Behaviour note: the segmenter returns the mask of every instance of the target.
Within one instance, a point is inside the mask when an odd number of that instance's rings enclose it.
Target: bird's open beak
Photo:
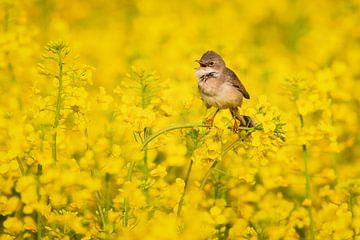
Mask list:
[[[206,64],[204,63],[200,60],[195,60],[195,62],[199,63],[201,67],[206,67]]]

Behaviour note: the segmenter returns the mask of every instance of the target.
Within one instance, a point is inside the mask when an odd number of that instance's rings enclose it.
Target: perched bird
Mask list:
[[[233,131],[236,132],[238,129],[237,119],[240,123],[240,126],[254,127],[257,124],[248,116],[243,116],[239,114],[238,109],[242,104],[243,98],[249,99],[250,95],[245,88],[236,75],[231,69],[227,68],[224,61],[220,55],[213,51],[208,51],[202,55],[201,60],[195,60],[200,64],[200,68],[196,68],[196,74],[198,78],[198,85],[201,97],[207,108],[216,107],[217,109],[213,116],[206,120],[208,124],[212,125],[215,117],[220,109],[229,109],[234,119]]]

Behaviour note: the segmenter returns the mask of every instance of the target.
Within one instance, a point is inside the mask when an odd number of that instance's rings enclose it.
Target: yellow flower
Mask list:
[[[33,232],[36,232],[37,230],[37,225],[32,217],[27,216],[25,217],[24,218],[24,229],[29,230]]]
[[[37,202],[38,196],[37,198],[36,186],[36,182],[33,176],[22,176],[18,181],[16,187],[16,191],[20,193],[21,197],[21,201],[26,204],[27,208],[23,209],[25,213],[31,213]]]
[[[40,235],[44,239],[192,239],[310,239],[313,226],[316,239],[356,239],[360,234],[359,128],[360,74],[358,64],[360,60],[359,1],[295,1],[244,1],[196,0],[187,5],[180,1],[88,1],[52,0],[50,4],[30,4],[26,1],[3,0],[0,4],[1,33],[0,45],[0,189],[1,239],[33,239]],[[206,109],[199,95],[193,68],[199,65],[193,62],[208,50],[213,50],[222,55],[227,66],[235,72],[252,97],[243,101],[238,113],[252,117],[258,125],[254,128],[240,128],[236,134],[232,130],[234,121],[226,108],[219,112],[212,127],[203,126],[202,120],[217,109]],[[58,37],[69,40],[73,50],[61,39],[47,43],[42,59],[43,40]],[[199,188],[204,172],[215,161],[203,190]],[[143,148],[150,135],[163,132]],[[97,69],[85,65],[80,62],[91,63]],[[313,216],[310,222],[309,208]],[[182,203],[181,213],[177,211]]]
[[[110,104],[112,103],[113,99],[110,95],[107,94],[105,89],[104,87],[100,87],[99,90],[100,91],[99,95],[96,99],[98,104],[102,107],[103,110],[107,110]]]
[[[150,171],[150,175],[153,177],[157,177],[158,176],[162,178],[166,176],[167,174],[166,167],[162,166],[163,165],[158,165],[156,168]]]
[[[302,203],[303,206],[307,207],[311,207],[312,203],[313,202],[309,199],[308,198],[304,199],[304,201]]]
[[[8,198],[5,196],[1,196],[0,199],[0,211],[2,215],[9,215],[16,211],[19,206],[19,198],[15,196]]]
[[[16,234],[23,230],[23,222],[18,219],[19,218],[13,217],[8,217],[3,223],[3,225],[5,229],[5,231],[11,234]]]
[[[308,216],[308,212],[306,208],[301,207],[292,212],[291,215],[289,223],[294,226],[298,227],[299,228],[305,228],[303,227],[309,225]]]

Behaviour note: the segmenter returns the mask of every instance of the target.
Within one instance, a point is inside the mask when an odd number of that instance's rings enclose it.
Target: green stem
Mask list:
[[[148,151],[147,151],[148,149],[146,144],[143,148],[144,154],[143,158],[144,162],[143,170],[144,174],[144,178],[145,182],[145,184],[148,178],[148,171],[149,173],[148,166]],[[144,128],[144,137],[145,141],[146,141],[149,135],[149,128]]]
[[[104,230],[106,225],[106,220],[103,213],[100,201],[100,193],[98,192],[95,193],[96,199],[96,203],[98,210],[102,225],[102,229]]]
[[[41,199],[41,194],[40,189],[41,185],[40,181],[40,177],[42,174],[42,166],[39,162],[38,165],[38,170],[37,175],[36,188],[38,201],[42,200]],[[38,240],[42,238],[43,234],[41,233],[43,232],[42,219],[41,213],[37,210],[36,219],[37,217],[37,238]],[[41,135],[41,140],[40,147],[40,151],[43,152],[43,148],[45,136],[45,133],[43,129],[42,128]]]
[[[125,196],[123,204],[124,212],[123,222],[123,226],[127,226],[128,224],[129,208],[128,198],[126,197]]]
[[[177,216],[180,216],[181,210],[183,205],[184,199],[188,185],[189,180],[192,167],[193,163],[193,162],[191,159],[190,162],[185,179],[184,189],[182,194],[178,205]]]
[[[233,142],[225,147],[222,151],[221,153],[221,157],[222,157],[228,152],[232,149],[233,149],[237,146],[240,145],[241,141],[242,143],[243,138],[239,138],[237,139]]]
[[[189,128],[206,127],[210,127],[207,125],[196,123],[186,123],[184,124],[179,124],[167,127],[166,127],[151,135],[146,139],[144,140],[143,145],[141,150],[143,151],[146,146],[153,140],[157,137],[167,132],[179,129]]]
[[[153,140],[159,136],[170,131],[187,128],[201,128],[206,127],[204,128],[209,128],[212,126],[196,123],[186,123],[182,124],[179,124],[167,127],[164,128],[158,131],[151,135],[146,139],[145,140],[141,149],[143,151],[145,147],[146,146]],[[253,131],[254,131],[258,128],[250,127],[239,127],[239,129]]]
[[[132,180],[132,176],[133,170],[135,166],[135,161],[132,161],[130,164],[127,175],[127,181],[131,181]]]
[[[106,173],[105,180],[106,180],[105,195],[106,195],[105,202],[105,209],[107,213],[109,211],[111,206],[110,199],[110,178],[111,178],[110,174]]]
[[[108,213],[111,207],[111,204],[110,189],[111,175],[107,173],[106,172],[105,179],[105,206],[106,220],[108,220]]]
[[[310,176],[308,168],[308,154],[307,145],[305,144],[302,145],[302,149],[304,164],[304,168],[305,182],[306,180],[305,187],[305,198],[309,200],[311,204],[312,204],[311,187],[310,180]],[[312,212],[312,205],[310,205],[309,207],[308,205],[309,224],[310,226],[310,239],[313,240],[315,235],[314,234],[314,228]],[[302,115],[300,113],[299,116],[302,130],[304,127],[304,119]]]
[[[7,9],[5,9],[5,14],[4,18],[3,27],[4,32],[7,32],[8,31],[9,23],[9,10]]]
[[[339,175],[339,168],[338,164],[339,160],[339,155],[336,151],[333,155],[333,163],[335,174],[336,179],[335,180],[335,184],[337,183]],[[335,112],[333,108],[333,102],[332,100],[330,105],[331,113],[331,120],[332,126],[335,126],[335,122],[334,113]],[[333,99],[331,94],[332,93],[328,92],[328,96],[331,100]]]
[[[351,213],[353,218],[354,218],[354,207],[356,204],[356,197],[353,192],[350,192],[349,201],[349,209]],[[356,239],[356,231],[357,230],[353,229],[353,239]]]
[[[88,151],[90,148],[89,140],[88,133],[88,129],[86,126],[84,133],[86,140],[86,150]]]
[[[53,125],[53,136],[52,155],[53,161],[56,162],[57,160],[57,130],[59,123],[60,112],[61,108],[62,98],[62,92],[63,64],[62,59],[60,54],[59,52],[59,57],[58,61],[59,67],[58,88],[58,92],[56,106],[55,117]]]
[[[243,139],[244,138],[238,138],[233,142],[228,145],[223,149],[221,153],[221,157],[223,158],[227,152],[228,152],[232,149],[239,145]],[[200,185],[200,188],[203,189],[206,183],[206,182],[210,175],[212,170],[213,169],[215,168],[218,162],[216,159],[210,166],[203,178]],[[253,128],[249,130],[250,132],[255,131],[255,128]]]
[[[18,161],[19,168],[23,176],[25,175],[25,170],[20,158],[18,157],[16,157],[17,163]]]
[[[151,201],[148,186],[147,187],[148,181],[148,176],[149,172],[148,165],[148,148],[146,144],[143,149],[144,153],[143,160],[144,158],[143,174],[144,174],[143,178],[144,184],[144,191],[146,198],[147,207],[149,208],[150,207],[150,203]],[[145,142],[146,140],[150,134],[150,129],[148,128],[144,128],[144,138]]]
[[[216,159],[210,166],[203,178],[200,185],[200,189],[203,189],[211,173],[211,170],[216,167],[216,166],[218,162]]]
[[[129,201],[128,197],[125,197],[123,202],[124,214],[123,221],[123,225],[126,226],[128,225],[129,213]],[[135,161],[132,161],[130,164],[127,175],[127,182],[130,182],[132,180],[132,176],[133,170],[135,166]]]
[[[123,226],[127,226],[128,224],[129,216],[129,212],[130,208],[129,205],[129,201],[128,197],[125,197],[123,203],[124,214],[123,217]],[[147,145],[146,145],[142,148],[144,148],[144,164],[143,168],[144,174],[144,180],[145,184],[147,183],[148,175],[148,168],[147,159],[148,161]],[[136,161],[132,161],[128,169],[127,178],[126,180],[129,182],[132,180],[133,169],[134,169]],[[149,206],[150,202],[150,197],[147,189],[145,185],[144,189],[147,199],[147,206]],[[146,128],[144,130],[144,140],[146,140],[146,139],[149,134],[149,130],[150,129]]]
[[[38,164],[38,171],[36,180],[36,188],[38,203],[41,199],[41,195],[40,188],[41,184],[40,181],[40,177],[42,174],[42,165],[40,164]],[[37,211],[37,216],[36,214],[37,220],[37,238],[38,240],[42,238],[42,217],[39,211]]]
[[[16,83],[16,77],[14,69],[12,63],[9,62],[8,65],[8,69],[11,79],[13,83]],[[6,54],[9,55],[9,53]]]
[[[216,202],[216,201],[219,197],[220,188],[219,190],[220,179],[220,175],[218,172],[216,175],[215,173],[215,177],[214,192],[214,203],[213,203],[215,206]]]

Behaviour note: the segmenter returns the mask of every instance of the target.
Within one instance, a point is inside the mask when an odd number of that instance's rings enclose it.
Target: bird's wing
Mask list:
[[[228,81],[236,88],[241,92],[246,99],[250,99],[250,96],[248,92],[247,92],[245,88],[236,75],[233,71],[227,68],[226,70],[227,70]]]

